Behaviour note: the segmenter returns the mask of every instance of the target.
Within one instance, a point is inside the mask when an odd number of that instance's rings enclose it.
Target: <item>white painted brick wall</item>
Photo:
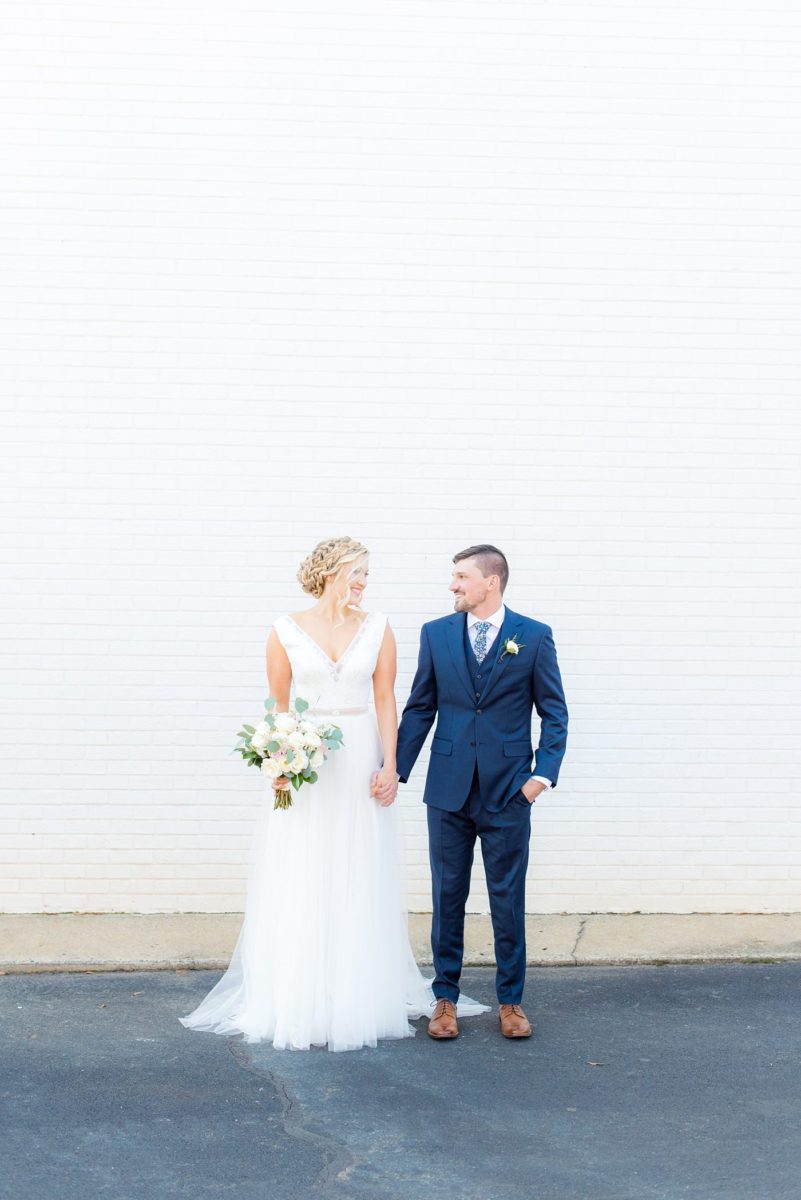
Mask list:
[[[511,557],[510,605],[553,625],[571,716],[569,748],[558,786],[533,812],[531,911],[778,911],[799,908],[799,278],[801,155],[798,73],[801,22],[792,0],[620,3],[412,0],[274,4],[30,0],[1,10],[3,412],[2,909],[13,911],[228,911],[240,908],[260,781],[228,753],[238,722],[262,704],[264,638],[275,615],[304,602],[292,580],[298,559],[321,536],[348,531],[374,548],[368,605],[389,612],[400,642],[400,703],[413,671],[420,622],[449,610],[450,556],[468,542],[495,540]],[[402,797],[410,907],[429,907],[421,765]],[[487,907],[479,871],[470,906]]]

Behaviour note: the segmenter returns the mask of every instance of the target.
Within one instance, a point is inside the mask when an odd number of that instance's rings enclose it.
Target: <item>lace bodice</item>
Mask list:
[[[287,615],[277,618],[273,627],[289,658],[293,677],[293,699],[299,697],[307,701],[312,707],[327,710],[363,707],[370,702],[372,680],[387,622],[386,615],[369,611],[340,659],[335,663],[310,635]]]

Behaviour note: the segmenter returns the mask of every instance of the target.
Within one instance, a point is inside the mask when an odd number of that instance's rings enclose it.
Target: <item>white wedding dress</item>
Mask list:
[[[252,845],[244,921],[227,971],[192,1013],[179,1019],[187,1028],[225,1034],[243,1033],[245,1042],[269,1041],[277,1048],[306,1049],[317,1044],[335,1052],[376,1046],[378,1039],[414,1036],[409,1019],[430,1014],[435,1001],[429,982],[421,975],[411,951],[401,890],[397,804],[382,808],[370,794],[370,777],[383,761],[376,716],[368,708],[373,675],[386,626],[386,616],[369,612],[343,656],[335,663],[289,615],[276,620],[274,628],[291,661],[294,696],[309,701],[311,715],[327,716],[343,730],[345,744],[322,763],[317,783],[292,792],[293,806],[275,811],[272,785],[262,776],[264,791]],[[456,1010],[461,1017],[488,1011],[488,1007],[462,995]]]

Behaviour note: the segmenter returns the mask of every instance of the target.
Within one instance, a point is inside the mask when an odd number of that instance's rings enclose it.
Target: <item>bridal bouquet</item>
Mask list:
[[[303,715],[309,707],[308,702],[297,697],[288,712],[275,713],[276,699],[271,697],[264,704],[266,711],[263,719],[256,727],[244,724],[238,736],[242,743],[234,748],[249,765],[257,766],[270,781],[285,776],[296,791],[305,783],[315,783],[318,777],[316,768],[322,765],[329,752],[340,748],[343,743],[343,732],[338,726],[316,721]],[[293,804],[289,790],[283,788],[276,791],[274,809],[287,809]]]

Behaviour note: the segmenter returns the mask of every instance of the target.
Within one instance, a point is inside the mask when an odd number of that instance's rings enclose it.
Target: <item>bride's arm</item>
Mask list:
[[[397,671],[397,649],[393,632],[387,623],[373,678],[373,687],[377,722],[383,750],[383,767],[374,778],[374,793],[383,805],[391,804],[397,793],[396,750],[397,744],[397,710],[394,688]]]
[[[268,682],[269,695],[277,700],[276,711],[287,711],[289,707],[290,690],[292,675],[289,658],[274,629],[271,629],[267,642],[266,651],[266,666]]]
[[[267,640],[266,653],[266,665],[269,695],[277,700],[276,711],[288,711],[292,675],[290,661],[283,647],[274,630],[271,630]],[[289,781],[282,776],[273,781],[273,790],[277,790],[289,787]]]

